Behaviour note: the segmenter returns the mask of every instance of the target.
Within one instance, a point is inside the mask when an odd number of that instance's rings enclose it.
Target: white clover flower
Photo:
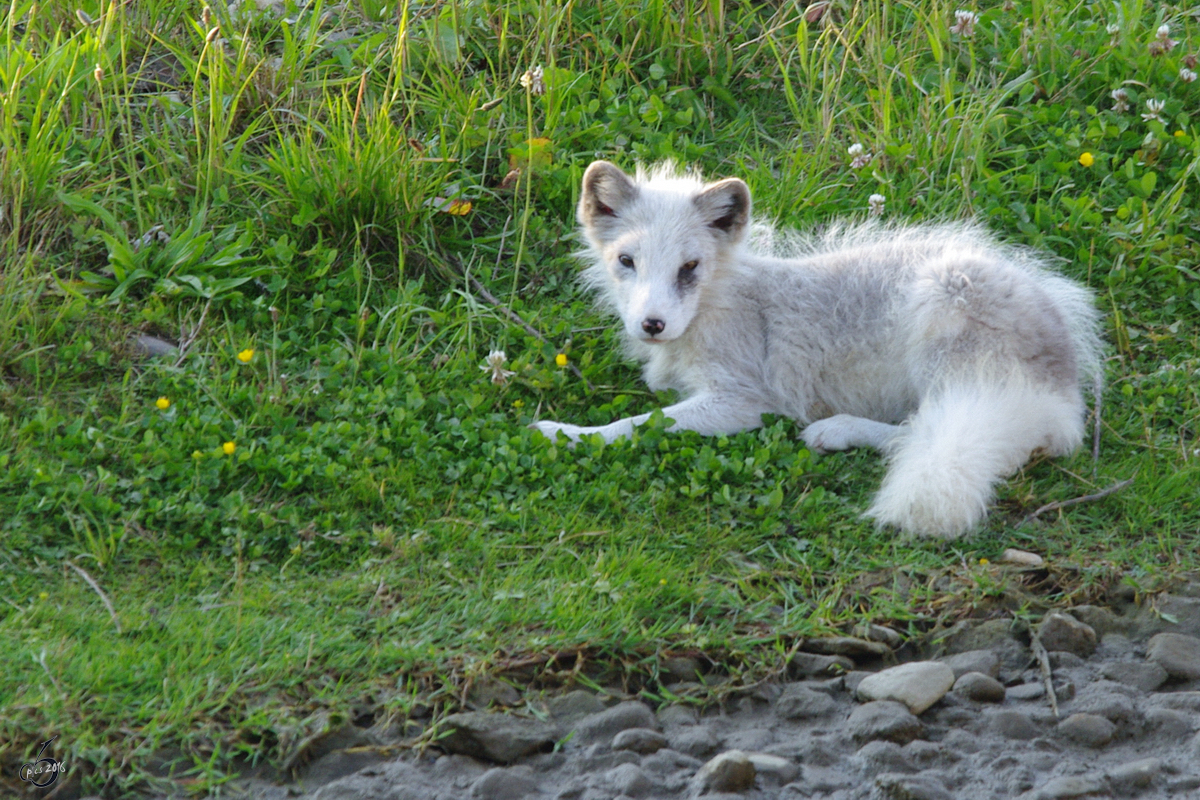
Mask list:
[[[872,154],[864,149],[862,144],[856,143],[850,146],[847,150],[848,155],[852,158],[850,165],[851,169],[859,169],[869,164],[872,158]]]
[[[1150,99],[1146,101],[1147,112],[1141,114],[1144,121],[1157,121],[1162,122],[1161,113],[1165,106],[1165,101],[1156,99]]]
[[[491,350],[486,359],[486,363],[480,366],[481,370],[491,373],[491,383],[498,385],[504,385],[515,372],[503,368],[507,358],[504,350]]]
[[[876,193],[871,195],[868,199],[868,203],[870,216],[877,217],[883,214],[886,198],[884,195]]]
[[[1184,67],[1179,70],[1179,76],[1181,80],[1187,83],[1193,82],[1197,80],[1197,72]]]
[[[950,28],[951,32],[967,38],[974,36],[974,26],[979,20],[978,14],[970,11],[960,9],[955,12],[955,24]]]
[[[1109,35],[1114,37],[1118,34],[1120,30],[1120,26],[1116,23],[1109,23],[1106,27],[1106,31]]]
[[[529,90],[531,94],[538,96],[543,95],[546,90],[543,67],[539,65],[534,67],[523,74],[519,80],[521,86]]]
[[[1129,111],[1129,95],[1122,87],[1109,92],[1114,102],[1113,111],[1117,113],[1123,113]]]
[[[1170,25],[1164,24],[1157,29],[1156,35],[1156,39],[1148,44],[1148,48],[1152,56],[1159,56],[1171,51],[1178,43],[1170,38]]]

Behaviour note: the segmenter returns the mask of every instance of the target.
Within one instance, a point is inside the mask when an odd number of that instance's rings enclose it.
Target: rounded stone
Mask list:
[[[1086,658],[1096,650],[1097,638],[1095,630],[1090,626],[1080,622],[1074,617],[1064,612],[1051,612],[1045,616],[1038,628],[1038,636],[1044,648],[1048,651],[1065,651]]]
[[[536,793],[538,784],[534,778],[521,768],[494,768],[484,773],[471,787],[469,796],[483,800],[522,800]]]
[[[693,757],[702,758],[707,757],[720,747],[720,742],[709,728],[701,725],[693,725],[669,731],[667,735],[670,748],[676,751]]]
[[[894,773],[911,773],[917,771],[909,760],[900,745],[890,741],[878,740],[869,742],[857,751],[856,757],[861,760],[863,771],[868,777],[887,772]]]
[[[622,731],[615,736],[611,746],[613,750],[627,750],[645,755],[653,753],[667,746],[668,740],[664,735],[654,730],[646,728],[635,728]]]
[[[1100,748],[1111,742],[1116,733],[1116,725],[1104,717],[1095,714],[1083,713],[1077,713],[1060,722],[1057,728],[1058,733],[1065,738],[1080,745],[1095,748]]]
[[[1150,757],[1126,763],[1107,771],[1107,776],[1112,787],[1122,794],[1131,795],[1149,786],[1162,770],[1163,764],[1161,759],[1154,757]]]
[[[847,727],[852,737],[859,743],[882,739],[901,744],[905,744],[921,736],[924,730],[922,723],[900,702],[884,700],[869,702],[856,708],[851,714],[847,722]]]
[[[988,727],[998,734],[1008,739],[1025,740],[1031,740],[1040,735],[1041,731],[1028,715],[1015,710],[1003,709],[994,712],[988,716],[987,721]]]
[[[1173,678],[1184,680],[1200,680],[1200,639],[1187,635],[1175,633],[1161,633],[1152,637],[1147,644],[1147,660],[1156,663]]]
[[[714,792],[726,792],[735,793],[745,791],[753,787],[756,774],[755,767],[746,754],[738,750],[730,750],[716,756],[703,765],[692,780],[695,789],[701,793]]]
[[[1169,677],[1165,669],[1157,663],[1151,662],[1112,662],[1102,666],[1099,673],[1105,678],[1134,688],[1143,692],[1151,692],[1157,690]]]
[[[881,797],[887,800],[955,800],[953,796],[947,791],[943,782],[930,774],[911,775],[895,774],[883,774],[876,777],[875,784]]]
[[[654,781],[637,765],[631,763],[619,765],[605,773],[605,782],[614,790],[629,797],[643,797],[654,791],[656,787]]]
[[[866,701],[892,700],[904,703],[913,714],[920,714],[942,698],[951,688],[955,681],[953,670],[944,663],[933,661],[922,661],[898,665],[866,677],[857,686],[856,693],[859,698]]]
[[[999,657],[992,650],[974,650],[949,656],[939,660],[952,669],[956,679],[969,672],[979,672],[995,679],[999,674],[1001,665]]]
[[[777,701],[775,707],[776,714],[782,718],[792,720],[803,720],[822,717],[832,714],[837,708],[837,702],[826,693],[814,690],[803,684],[794,684],[787,686]]]
[[[1004,701],[1006,694],[1005,687],[997,680],[980,672],[969,672],[964,674],[955,681],[953,689],[956,693],[975,701],[996,703]]]
[[[583,718],[576,723],[576,740],[582,743],[590,743],[600,741],[610,741],[619,732],[633,728],[646,728],[653,729],[657,727],[656,715],[644,704],[636,701],[626,701],[604,711]]]

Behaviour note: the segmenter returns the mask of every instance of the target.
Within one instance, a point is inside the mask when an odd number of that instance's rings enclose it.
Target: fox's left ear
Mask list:
[[[735,178],[728,178],[707,186],[692,199],[709,227],[732,242],[740,241],[744,234],[749,221],[751,204],[749,188],[742,180]]]

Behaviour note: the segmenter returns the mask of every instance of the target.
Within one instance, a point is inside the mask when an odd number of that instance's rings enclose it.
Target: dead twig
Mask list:
[[[1098,375],[1095,380],[1093,393],[1094,401],[1094,421],[1092,454],[1093,462],[1093,476],[1097,468],[1100,448],[1102,397],[1102,385],[1100,377]]]
[[[181,325],[179,348],[179,356],[174,366],[177,368],[181,366],[187,356],[189,350],[202,330],[205,320],[213,301],[210,297],[204,307],[200,318],[197,324],[188,332],[185,326]]]
[[[1046,693],[1055,719],[1060,718],[1056,694],[1053,687],[1052,670],[1047,652],[1036,632],[1032,635],[1031,649],[1039,665]]]
[[[110,614],[112,619],[117,633],[121,635],[121,627],[117,615],[111,602],[99,585],[85,570],[70,561],[63,562],[72,569],[83,579],[88,583],[99,596]]]
[[[1067,500],[1049,503],[1037,509],[1024,518],[1020,524],[1025,524],[1045,512],[1069,507],[1083,503],[1100,499],[1115,493],[1134,483],[1136,476],[1130,478],[1112,485],[1098,492]]]

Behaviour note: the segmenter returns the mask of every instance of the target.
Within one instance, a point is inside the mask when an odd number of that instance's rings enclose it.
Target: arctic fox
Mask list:
[[[984,518],[996,484],[1023,465],[1035,450],[1063,456],[1081,443],[1086,409],[1080,387],[1098,382],[1101,367],[1098,319],[1089,290],[1049,270],[1036,254],[1000,243],[973,223],[916,226],[869,224],[834,228],[822,236],[776,235],[770,228],[751,224],[749,188],[735,177],[708,184],[666,166],[631,177],[609,162],[597,161],[585,172],[577,214],[586,246],[584,279],[619,316],[634,356],[643,361],[645,382],[654,390],[676,388],[685,399],[662,410],[674,428],[723,435],[760,426],[763,413],[789,416],[806,425],[802,438],[816,453],[865,446],[881,450],[888,458],[888,472],[866,515],[910,533],[951,539],[968,531]],[[545,420],[533,425],[548,437],[600,434],[607,442],[629,434],[650,415],[640,415],[592,428]]]

